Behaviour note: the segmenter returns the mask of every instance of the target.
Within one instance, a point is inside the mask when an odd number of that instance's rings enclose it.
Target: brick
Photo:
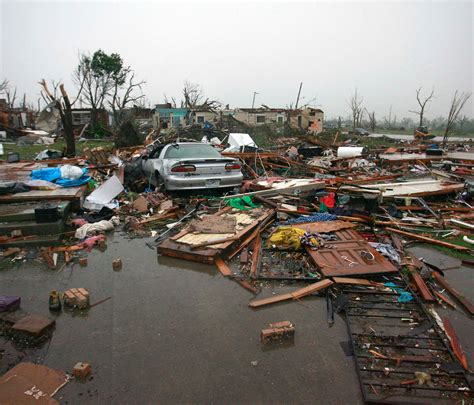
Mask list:
[[[88,265],[88,261],[87,258],[80,258],[79,261],[80,266],[82,267],[86,267]]]
[[[78,308],[82,309],[87,307],[88,305],[88,299],[78,292],[79,293],[75,294],[75,303]]]
[[[89,297],[89,292],[84,288],[78,288],[78,292],[84,296],[88,299]]]
[[[75,297],[75,295],[69,290],[68,290],[64,292],[64,300],[67,300],[74,301]]]
[[[122,262],[121,259],[117,259],[112,262],[112,266],[115,271],[121,270],[122,266]]]
[[[79,362],[74,366],[73,370],[73,374],[75,377],[82,378],[86,378],[91,372],[91,366],[89,363]]]
[[[291,327],[293,326],[291,322],[289,321],[280,321],[282,322],[270,323],[269,326],[271,328],[286,328]]]
[[[295,333],[295,329],[293,324],[288,321],[278,322],[269,324],[269,328],[263,329],[261,332],[261,343],[267,343],[271,341],[285,339],[293,338]]]

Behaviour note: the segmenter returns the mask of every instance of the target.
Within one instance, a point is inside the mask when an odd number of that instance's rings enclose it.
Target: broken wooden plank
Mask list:
[[[438,284],[449,292],[471,315],[474,315],[474,307],[472,303],[467,300],[464,296],[451,286],[442,275],[433,270],[432,275],[438,283]]]
[[[332,280],[337,284],[355,285],[364,286],[380,287],[384,287],[383,283],[380,283],[372,281],[365,279],[360,279],[345,277],[332,277]]]
[[[439,292],[435,290],[434,289],[434,294],[442,301],[449,305],[450,306],[454,309],[456,309],[456,306],[450,299]]]
[[[215,258],[214,262],[223,276],[228,277],[233,275],[232,271],[230,269],[224,261],[220,258]]]
[[[225,243],[232,242],[239,239],[236,235],[231,237],[225,238],[221,238],[210,240],[200,243],[192,245],[190,246],[191,250],[195,250],[204,247],[221,244],[221,243]]]
[[[420,235],[408,232],[393,228],[387,227],[385,231],[393,232],[407,237],[413,239],[441,246],[461,251],[469,251],[470,249],[466,247],[453,244],[447,242],[441,241]]]
[[[256,236],[256,238],[252,256],[252,260],[251,264],[250,275],[253,278],[255,278],[257,274],[257,270],[260,258],[261,250],[261,240],[262,242],[261,236],[259,231]]]
[[[441,318],[445,329],[446,334],[448,337],[452,348],[454,353],[461,364],[465,370],[468,370],[468,366],[466,357],[461,346],[457,335],[454,328],[448,318]]]
[[[415,266],[409,265],[407,265],[408,270],[411,278],[412,280],[415,284],[418,291],[425,302],[435,302],[435,298],[434,297],[431,293],[429,289],[419,273],[418,272]]]
[[[291,299],[299,299],[312,293],[326,288],[333,284],[332,280],[325,279],[310,285],[301,289],[299,289],[291,293],[282,294],[271,297],[253,301],[249,303],[250,307],[254,308],[274,303]]]

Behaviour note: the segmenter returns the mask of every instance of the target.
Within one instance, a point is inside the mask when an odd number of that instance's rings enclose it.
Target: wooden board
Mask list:
[[[339,231],[335,233],[342,240],[334,242],[328,242],[322,249],[314,250],[306,246],[306,250],[322,274],[327,277],[338,276],[348,276],[396,272],[398,270],[393,265],[378,252],[374,249],[355,231],[351,229],[344,232]],[[361,255],[362,250],[372,253],[375,258],[371,261],[364,259]],[[350,266],[350,262],[355,263]],[[353,239],[345,239],[351,237]],[[348,260],[344,259],[345,256]]]
[[[157,246],[157,253],[166,256],[204,263],[213,264],[215,256],[226,257],[226,254],[231,250],[233,246],[237,245],[261,222],[271,215],[273,211],[265,210],[261,210],[261,215],[238,232],[235,235],[235,240],[231,240],[228,242],[196,249],[192,249],[192,244],[179,243],[190,232],[187,228],[182,231],[173,237],[167,239]],[[230,212],[227,208],[216,214]],[[208,238],[209,238],[210,234],[201,234]]]
[[[292,299],[299,299],[312,293],[328,287],[334,283],[330,280],[326,279],[312,284],[308,286],[290,293],[282,294],[259,300],[256,300],[249,303],[250,307],[254,308],[270,304],[287,300]]]
[[[0,196],[0,203],[23,202],[35,201],[54,200],[81,200],[84,194],[84,186],[80,187],[75,187],[61,188],[54,190],[32,190],[25,192]]]

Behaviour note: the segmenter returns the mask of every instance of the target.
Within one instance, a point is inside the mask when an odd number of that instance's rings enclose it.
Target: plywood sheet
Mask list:
[[[6,373],[0,379],[0,404],[27,404],[46,405],[59,404],[52,397],[58,390],[68,382],[68,376],[62,371],[51,369],[45,366],[31,363],[24,362],[17,365]]]

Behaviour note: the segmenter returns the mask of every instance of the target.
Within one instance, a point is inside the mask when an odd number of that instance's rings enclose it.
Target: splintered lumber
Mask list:
[[[451,286],[442,275],[433,270],[432,275],[435,279],[439,285],[449,292],[470,314],[470,315],[474,315],[474,307],[472,303],[468,301],[465,297]]]
[[[441,318],[445,329],[446,334],[449,338],[452,349],[457,358],[465,370],[469,369],[468,368],[467,360],[459,341],[458,337],[450,321],[446,318]]]
[[[253,251],[251,267],[250,271],[250,275],[253,279],[254,278],[256,277],[257,273],[258,264],[260,260],[261,248],[261,241],[262,241],[261,237],[260,232],[258,232],[256,238],[254,247]]]
[[[249,305],[250,307],[254,308],[282,301],[293,299],[299,299],[303,297],[311,294],[318,291],[326,288],[333,284],[333,280],[325,279],[310,285],[301,289],[299,289],[291,293],[282,294],[267,298],[250,302]]]
[[[233,237],[226,238],[222,238],[210,240],[197,244],[195,244],[191,246],[191,250],[195,250],[203,247],[221,244],[222,243],[226,243],[234,241],[240,239],[236,236],[231,236]]]
[[[447,242],[441,241],[420,235],[415,234],[397,229],[388,227],[387,226],[386,231],[395,233],[417,240],[453,249],[461,251],[469,251],[470,249],[466,247],[453,244]]]
[[[383,283],[374,282],[366,279],[360,279],[345,277],[332,277],[332,280],[337,284],[355,285],[364,286],[380,287],[384,287]]]
[[[215,263],[222,275],[226,277],[230,276],[233,274],[225,262],[220,258],[215,258]]]
[[[424,301],[429,302],[434,302],[435,300],[434,296],[431,293],[429,289],[424,281],[421,276],[416,269],[416,267],[411,265],[408,265],[410,276],[415,284],[417,289],[421,295]]]
[[[434,290],[434,294],[442,301],[449,305],[450,306],[454,309],[456,309],[456,305],[447,297],[446,297],[438,291]]]

